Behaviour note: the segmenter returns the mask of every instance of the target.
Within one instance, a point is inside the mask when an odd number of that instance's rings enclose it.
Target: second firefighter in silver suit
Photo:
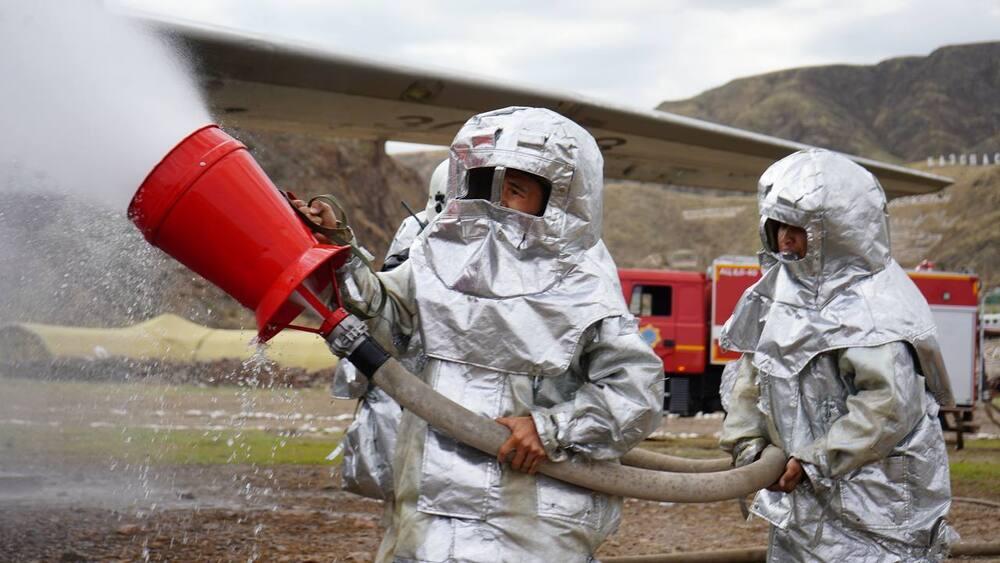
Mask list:
[[[772,165],[759,180],[763,278],[746,291],[723,330],[722,346],[744,353],[741,360],[729,366],[724,377],[724,401],[728,410],[721,441],[740,465],[752,460],[767,442],[778,445],[792,457],[779,483],[757,495],[750,510],[771,523],[769,561],[939,561],[955,535],[944,519],[950,506],[948,459],[937,417],[939,405],[953,402],[929,307],[920,292],[890,255],[887,205],[883,189],[871,174],[842,155],[817,149],[798,152]]]

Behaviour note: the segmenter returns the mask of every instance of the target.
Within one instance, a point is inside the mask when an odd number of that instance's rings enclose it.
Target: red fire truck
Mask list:
[[[723,257],[714,261],[707,273],[660,270],[620,269],[619,274],[623,291],[631,312],[640,318],[640,333],[662,359],[668,381],[665,408],[670,412],[683,415],[720,410],[719,387],[722,367],[739,355],[720,348],[718,341],[720,331],[744,291],[759,279],[760,269],[755,259],[744,257]],[[957,406],[971,408],[977,399],[982,368],[980,333],[978,323],[978,279],[976,275],[931,271],[909,271],[909,275],[927,299],[938,327],[938,335]]]

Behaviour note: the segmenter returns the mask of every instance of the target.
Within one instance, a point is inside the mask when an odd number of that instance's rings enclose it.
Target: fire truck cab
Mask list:
[[[719,334],[744,291],[760,278],[760,270],[755,258],[726,256],[715,260],[706,273],[661,270],[619,269],[619,275],[623,292],[631,313],[639,319],[639,333],[662,360],[667,381],[664,407],[668,412],[684,415],[721,410],[719,388],[722,368],[740,355],[719,347]],[[910,271],[909,275],[929,304],[938,328],[938,337],[958,409],[971,410],[982,390],[981,334],[978,322],[978,278],[971,274],[931,271]]]
[[[631,313],[639,318],[639,333],[662,360],[667,379],[665,409],[679,414],[693,414],[700,410],[719,410],[718,391],[721,367],[709,366],[706,345],[708,341],[710,287],[703,273],[662,270],[620,269],[619,274],[623,292]]]

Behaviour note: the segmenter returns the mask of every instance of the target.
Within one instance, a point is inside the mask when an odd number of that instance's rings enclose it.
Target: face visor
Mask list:
[[[819,226],[812,221],[803,221],[806,226],[800,227],[789,221],[782,221],[773,217],[772,212],[761,216],[760,229],[760,234],[764,248],[761,258],[761,264],[766,270],[775,264],[780,264],[785,272],[801,286],[811,292],[816,292],[822,267],[820,248],[823,240],[815,234],[820,232]],[[804,232],[803,251],[801,258],[795,251],[789,250],[784,252],[780,251],[779,236],[779,230],[784,225],[801,228]],[[778,216],[787,217],[788,213],[779,213]]]
[[[763,217],[762,233],[763,242],[767,250],[777,257],[783,262],[795,262],[805,259],[808,252],[808,240],[807,230],[803,227],[786,223],[767,217]],[[804,236],[807,245],[801,256],[791,250],[781,251],[779,243],[779,230],[784,225],[801,229],[807,233]]]
[[[460,196],[460,199],[476,200],[484,200],[501,207],[514,211],[540,217],[544,215],[551,192],[551,183],[543,177],[516,169],[509,169],[503,166],[475,168],[468,170],[465,194]]]

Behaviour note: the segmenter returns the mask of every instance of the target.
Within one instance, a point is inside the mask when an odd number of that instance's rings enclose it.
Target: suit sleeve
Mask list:
[[[765,417],[758,405],[760,394],[756,371],[752,363],[752,355],[744,354],[740,359],[727,365],[724,378],[733,376],[735,380],[728,398],[728,408],[720,439],[720,447],[733,455],[734,461],[746,457],[750,457],[743,462],[751,462],[770,441]],[[748,456],[743,456],[744,452],[748,452]]]
[[[572,451],[594,460],[618,458],[659,427],[662,415],[663,387],[663,365],[660,359],[637,333],[633,318],[611,317],[598,322],[589,329],[580,357],[581,376],[584,381],[570,400],[547,408],[535,408],[531,414],[550,460],[561,461]]]
[[[343,302],[351,304],[363,313],[376,316],[368,321],[369,329],[374,337],[388,350],[394,353],[403,348],[416,327],[416,308],[411,265],[408,261],[391,271],[374,273],[357,257],[353,256],[337,272],[338,281]]]
[[[827,433],[791,455],[808,464],[806,469],[810,477],[819,476],[829,478],[839,477],[866,464],[888,456],[892,450],[919,422],[925,411],[926,403],[923,377],[916,372],[913,358],[904,342],[894,342],[885,345],[867,348],[851,348],[840,352],[839,365],[840,372],[852,380],[855,391],[846,401],[847,412],[833,423]]]

